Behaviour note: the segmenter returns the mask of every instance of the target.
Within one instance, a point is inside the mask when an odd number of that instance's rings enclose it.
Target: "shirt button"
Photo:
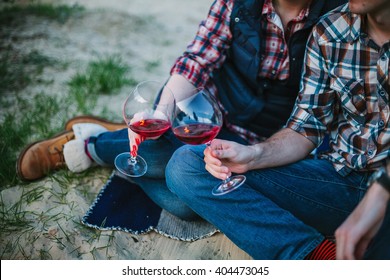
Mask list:
[[[382,90],[378,93],[382,96],[386,95],[385,94],[385,91]]]
[[[233,20],[235,20],[235,22],[239,22],[240,20],[241,19],[237,17]]]
[[[291,59],[294,61],[296,61],[296,58],[294,57]]]
[[[374,150],[369,150],[368,153],[369,156],[372,156],[374,152],[372,151]]]
[[[382,120],[380,121],[379,122],[379,126],[382,127],[384,126],[384,121]]]
[[[273,70],[271,72],[274,76],[276,72],[277,71]]]
[[[381,55],[381,60],[384,61],[386,60],[386,56],[384,54],[382,57]]]

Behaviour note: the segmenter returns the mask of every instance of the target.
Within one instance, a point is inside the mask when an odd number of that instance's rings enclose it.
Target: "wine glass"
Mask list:
[[[175,102],[173,94],[164,84],[157,81],[144,81],[137,85],[124,102],[122,111],[124,120],[130,129],[141,136],[147,138],[157,137],[165,133],[171,126],[171,121],[175,106]],[[142,157],[137,154],[136,146],[133,142],[130,151],[119,154],[115,159],[114,163],[118,171],[125,175],[132,177],[139,177],[145,174],[147,170],[147,163]]]
[[[222,113],[215,98],[204,88],[197,88],[190,97],[180,100],[176,100],[176,115],[172,122],[172,131],[179,140],[187,144],[194,145],[205,144],[209,146],[211,141],[216,137],[222,127],[223,121]],[[242,185],[247,178],[243,175],[237,175],[229,177],[213,188],[212,194],[217,196],[228,193],[236,189]]]

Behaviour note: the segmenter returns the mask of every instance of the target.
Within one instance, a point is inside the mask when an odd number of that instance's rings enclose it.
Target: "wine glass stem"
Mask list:
[[[132,156],[128,159],[129,166],[130,165],[134,166],[137,162],[136,157]]]
[[[227,189],[228,188],[228,184],[230,181],[230,177],[227,177],[226,179],[222,181],[222,185],[221,183],[223,189]]]
[[[227,189],[228,187],[229,189],[228,184],[230,181],[230,177],[227,177],[226,179],[222,181],[221,186],[222,189]],[[211,141],[207,141],[209,142],[205,143],[208,148],[210,147],[211,143]]]

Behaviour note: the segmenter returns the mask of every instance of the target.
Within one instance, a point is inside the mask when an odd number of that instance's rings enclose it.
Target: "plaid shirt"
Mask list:
[[[321,142],[325,133],[329,133],[331,152],[325,153],[322,157],[332,161],[337,171],[342,175],[346,175],[353,170],[362,171],[374,170],[384,163],[390,152],[389,147],[390,139],[389,116],[389,74],[390,42],[380,47],[371,40],[365,31],[365,18],[350,12],[347,4],[323,19],[314,30],[309,42],[308,47],[301,89],[296,106],[287,125],[309,139],[317,145]]]
[[[216,0],[212,5],[206,20],[202,21],[195,38],[189,46],[184,54],[178,58],[175,64],[171,70],[171,74],[178,74],[184,77],[196,87],[205,86],[210,90],[210,92],[217,96],[217,89],[212,83],[210,76],[213,71],[221,67],[226,58],[227,51],[231,45],[232,35],[230,28],[230,18],[234,2],[233,0]],[[262,10],[262,16],[261,21],[262,29],[266,31],[266,43],[265,52],[260,69],[259,76],[264,78],[284,80],[288,78],[289,74],[289,60],[287,42],[291,34],[303,28],[305,22],[309,12],[309,8],[302,10],[299,15],[288,23],[286,33],[283,29],[282,21],[276,12],[272,4],[272,0],[265,0]],[[227,128],[238,134],[250,143],[255,143],[263,140],[260,136],[253,133],[240,127],[230,124],[225,121]]]

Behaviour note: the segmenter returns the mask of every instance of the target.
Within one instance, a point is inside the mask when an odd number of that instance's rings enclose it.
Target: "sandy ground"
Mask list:
[[[47,69],[44,74],[46,78],[55,82],[28,89],[38,92],[43,90],[49,94],[60,94],[64,91],[65,83],[74,72],[84,67],[91,60],[104,55],[119,54],[127,64],[131,65],[133,75],[137,80],[154,79],[166,79],[170,68],[177,56],[181,54],[194,35],[199,23],[206,15],[212,0],[167,0],[163,1],[149,0],[81,0],[77,1],[40,1],[58,4],[78,4],[87,8],[86,14],[80,17],[72,18],[64,24],[33,18],[26,18],[26,24],[19,30],[13,30],[19,37],[28,38],[19,42],[18,49],[36,49],[48,56],[70,62],[69,67],[63,71]],[[127,233],[110,231],[102,232],[90,229],[80,224],[80,220],[111,173],[111,169],[96,168],[87,176],[83,175],[79,180],[69,179],[66,172],[60,172],[43,180],[26,185],[12,187],[1,192],[1,203],[4,212],[13,213],[12,219],[19,224],[19,229],[11,234],[0,236],[0,259],[249,259],[247,255],[238,249],[228,240],[219,234],[198,242],[183,242],[172,240],[155,233],[147,234],[143,236],[134,236]],[[95,111],[97,115],[106,104],[114,117],[120,119],[120,107],[127,93],[123,91],[115,98],[102,96]],[[152,70],[144,65],[152,64],[159,65]]]

